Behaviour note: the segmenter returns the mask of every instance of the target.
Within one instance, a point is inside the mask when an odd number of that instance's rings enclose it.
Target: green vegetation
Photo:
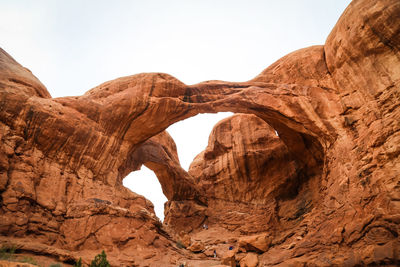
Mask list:
[[[176,245],[177,245],[178,248],[186,248],[181,241],[177,241]]]
[[[74,267],[82,267],[82,260],[80,257],[79,259],[74,265]]]
[[[35,259],[31,257],[26,256],[22,258],[18,257],[15,255],[16,247],[15,245],[3,245],[0,249],[0,260],[4,260],[17,262],[28,263],[30,264],[39,266]],[[91,263],[88,267],[111,267],[107,259],[106,252],[105,254],[104,250],[99,254],[95,256],[95,257]],[[75,263],[74,267],[83,267],[82,260],[80,257],[79,260]],[[58,263],[54,263],[49,266],[50,267],[62,267],[62,264]]]
[[[16,246],[12,244],[4,244],[0,249],[0,260],[5,260],[15,262],[29,263],[30,264],[39,266],[35,259],[34,259],[31,257],[22,257],[24,258],[19,257],[15,254],[16,250]]]
[[[106,254],[103,249],[102,253],[97,255],[91,263],[89,267],[110,267],[110,265],[108,261],[107,262]]]
[[[23,257],[22,260],[18,260],[19,262],[28,263],[34,265],[38,265],[36,261],[36,260],[31,257]]]
[[[11,261],[15,259],[15,253],[16,249],[15,245],[11,245],[13,244],[9,245],[2,245],[2,247],[0,249],[0,260],[7,260]]]

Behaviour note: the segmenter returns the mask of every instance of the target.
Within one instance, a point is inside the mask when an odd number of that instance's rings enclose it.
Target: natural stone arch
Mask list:
[[[329,161],[324,165],[324,180],[314,186],[319,205],[307,214],[308,218],[297,225],[287,225],[286,231],[272,231],[280,235],[273,238],[274,249],[266,253],[261,263],[273,265],[269,256],[278,255],[284,265],[295,262],[321,264],[321,257],[339,265],[396,263],[395,253],[398,249],[398,216],[399,212],[398,189],[398,128],[399,48],[399,2],[392,0],[375,1],[359,0],[351,3],[339,20],[324,46],[311,47],[294,52],[276,62],[251,81],[244,83],[230,83],[214,81],[188,86],[167,75],[161,74],[143,74],[122,78],[105,83],[83,96],[52,99],[46,89],[31,73],[16,62],[4,51],[0,49],[0,124],[2,131],[0,170],[1,180],[0,189],[2,206],[1,241],[25,237],[19,241],[25,251],[47,253],[76,261],[81,255],[88,262],[87,252],[107,246],[113,258],[112,265],[132,265],[137,260],[127,255],[136,255],[146,266],[168,262],[163,256],[166,250],[169,257],[181,258],[166,237],[158,232],[160,224],[147,208],[146,200],[121,187],[121,176],[134,165],[127,163],[128,157],[145,142],[165,129],[172,123],[199,113],[228,110],[258,114],[280,131],[280,136],[292,140],[312,149],[307,150],[299,149],[298,161],[302,162],[302,156],[315,158],[314,163],[304,165],[306,170],[321,162],[313,152],[325,152]],[[97,227],[106,213],[111,221],[101,229]],[[302,240],[297,239],[294,248],[291,239],[282,239],[282,235],[295,238],[300,232]],[[150,250],[158,256],[150,259],[144,253],[131,253]],[[157,248],[149,246],[157,237],[159,241]],[[120,235],[112,231],[122,229],[129,234]],[[38,228],[37,217],[42,225]]]
[[[150,146],[147,140],[160,133],[173,123],[203,113],[214,113],[222,111],[230,111],[236,113],[248,113],[256,115],[274,127],[300,165],[304,167],[307,176],[317,174],[322,168],[325,149],[333,143],[336,137],[335,124],[341,123],[333,118],[340,112],[334,89],[321,86],[330,83],[327,69],[316,68],[314,73],[308,73],[313,79],[304,77],[304,85],[285,83],[286,76],[282,75],[280,83],[270,83],[262,80],[271,75],[267,70],[253,80],[247,82],[237,83],[217,81],[211,81],[189,86],[184,84],[170,75],[157,73],[145,73],[109,81],[89,91],[81,97],[55,99],[55,102],[79,112],[94,122],[99,130],[110,137],[107,141],[94,144],[103,147],[100,155],[90,155],[100,149],[85,150],[88,157],[108,159],[108,165],[100,164],[98,159],[90,166],[95,176],[101,179],[107,179],[110,184],[119,184],[128,173],[138,168],[138,160],[135,156],[141,150],[140,146]],[[191,180],[183,178],[181,182],[170,182],[162,187],[169,199],[176,198],[182,191],[179,187],[184,185],[186,195],[177,198],[187,198],[198,194],[188,190],[187,186],[193,188]],[[297,55],[306,52],[314,57],[318,66],[324,62],[322,47],[316,46],[288,55],[282,64],[286,64],[304,60]],[[166,171],[153,161],[149,167],[159,173]],[[90,135],[82,142],[90,142]],[[109,160],[110,154],[116,156]],[[323,110],[322,106],[328,106]],[[275,70],[274,75],[278,75]]]
[[[321,164],[323,159],[323,150],[327,145],[334,140],[335,133],[330,131],[333,127],[322,118],[318,116],[312,108],[313,103],[307,102],[309,97],[306,93],[313,93],[317,92],[323,94],[329,94],[321,88],[302,87],[294,85],[290,86],[270,84],[263,84],[256,86],[252,86],[248,84],[243,84],[240,92],[238,89],[238,84],[233,84],[216,82],[210,90],[210,83],[201,84],[191,87],[186,87],[186,95],[178,97],[173,104],[181,109],[181,119],[201,113],[210,112],[229,111],[254,114],[271,124],[278,132],[283,141],[288,145],[298,160],[303,164],[308,164],[308,167],[314,167]],[[156,114],[157,117],[161,117],[164,122],[170,120],[174,123],[178,115],[174,114],[168,114],[169,107],[161,106],[161,102],[159,107],[153,107],[149,106],[148,109],[158,110],[159,108],[164,109],[160,114]],[[291,112],[291,106],[299,112],[297,114],[285,115],[285,112]],[[225,97],[227,88],[234,92]],[[304,90],[305,94],[295,94],[299,89]],[[136,150],[136,145],[133,145],[130,153]],[[279,109],[273,106],[274,104],[283,106]],[[307,112],[312,113],[313,117],[307,117]],[[272,103],[272,105],[265,105],[262,103]],[[171,113],[175,113],[176,109],[172,109]],[[186,101],[179,101],[181,97]],[[284,95],[290,92],[291,96]],[[204,95],[210,98],[205,100]],[[220,91],[225,91],[224,95]],[[280,97],[287,98],[282,100]]]
[[[21,99],[21,103],[14,101],[15,105],[25,106],[20,115],[29,124],[21,134],[28,140],[32,139],[37,147],[50,159],[55,159],[61,164],[65,164],[78,172],[89,172],[92,177],[113,186],[122,185],[122,179],[130,172],[137,169],[137,163],[133,158],[137,149],[152,137],[160,133],[173,123],[203,113],[215,113],[221,111],[255,114],[274,127],[300,164],[311,175],[322,166],[324,150],[332,144],[336,137],[335,128],[340,122],[335,117],[340,111],[335,90],[324,86],[332,86],[331,78],[324,64],[323,47],[317,46],[295,52],[284,58],[251,81],[239,83],[216,81],[209,81],[189,86],[184,84],[170,75],[157,73],[146,73],[121,78],[107,82],[89,91],[82,96],[51,99],[37,96]],[[298,63],[299,69],[303,64],[304,58],[299,56],[305,53],[314,60],[316,68],[308,70],[301,85],[295,84],[282,70],[289,69],[294,76],[294,68],[285,68],[286,64]],[[196,191],[186,190],[188,186],[193,189],[191,180],[184,179],[176,184],[172,183],[162,186],[170,199],[197,197]],[[148,163],[159,172],[161,168],[153,163]],[[16,62],[4,56],[12,65]],[[47,130],[39,127],[44,124],[48,125]],[[54,129],[58,137],[54,140]],[[180,192],[190,192],[183,196]],[[182,191],[179,186],[186,188]],[[173,189],[167,187],[173,185]]]
[[[142,144],[129,155],[126,163],[129,169],[133,167],[134,171],[140,169],[141,165],[144,165],[153,171],[156,175],[161,185],[164,194],[168,200],[180,200],[193,199],[198,201],[201,203],[206,203],[206,201],[191,177],[180,165],[175,144],[170,135],[165,130],[159,134],[151,138]]]

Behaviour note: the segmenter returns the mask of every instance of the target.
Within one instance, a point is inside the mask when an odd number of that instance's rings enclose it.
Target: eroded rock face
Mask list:
[[[266,204],[275,197],[282,196],[283,191],[290,194],[289,184],[298,179],[301,171],[291,156],[286,146],[280,139],[274,129],[263,120],[254,115],[240,114],[226,119],[218,123],[214,128],[210,136],[209,144],[205,151],[196,157],[190,167],[189,173],[195,178],[196,183],[204,189],[208,200],[217,199],[252,204]]]
[[[172,250],[170,238],[161,230],[161,224],[155,216],[152,203],[127,189],[117,182],[118,175],[106,174],[101,170],[110,169],[118,155],[114,153],[102,154],[102,150],[111,151],[116,144],[113,137],[107,136],[99,126],[85,115],[65,106],[50,98],[48,93],[36,78],[1,50],[0,57],[2,71],[0,75],[1,113],[0,193],[1,191],[0,231],[2,243],[13,244],[19,249],[39,254],[50,255],[62,261],[72,262],[80,257],[87,263],[102,249],[113,253],[108,257],[113,265],[142,265],[159,261],[173,264],[179,255]]]
[[[293,222],[314,206],[312,197],[314,190],[307,189],[299,200],[295,199],[299,192],[317,179],[318,175],[309,175],[309,173],[318,173],[318,168],[312,172],[304,170],[305,167],[292,156],[288,148],[273,128],[257,116],[248,114],[237,114],[218,123],[214,128],[210,136],[207,148],[195,158],[190,167],[189,174],[194,177],[196,184],[201,187],[208,201],[207,208],[202,210],[203,222],[211,227],[224,225],[227,229],[237,232],[237,235],[256,233],[274,229],[280,232],[279,221],[286,221],[285,227],[292,227]],[[174,217],[184,218],[184,212],[172,212],[167,209],[167,218]],[[192,204],[188,209],[189,201],[182,204],[187,210],[196,209]],[[201,225],[196,224],[191,228],[181,229],[186,231],[196,229]],[[265,220],[269,223],[259,223]],[[298,211],[301,206],[303,211]]]
[[[243,83],[211,81],[189,86],[166,74],[148,73],[121,78],[107,82],[78,97],[52,98],[37,78],[16,62],[4,51],[0,50],[0,233],[2,242],[12,242],[25,251],[52,255],[66,262],[82,257],[86,263],[104,248],[113,265],[146,265],[173,266],[184,261],[211,264],[214,250],[222,256],[229,245],[238,246],[238,240],[258,235],[268,236],[268,247],[251,255],[234,255],[233,260],[256,259],[264,266],[311,263],[317,265],[396,264],[399,253],[400,193],[400,108],[400,51],[400,2],[395,0],[355,0],[348,7],[329,36],[324,46],[314,46],[293,52],[270,66],[254,79]],[[197,157],[188,174],[180,167],[172,139],[163,131],[174,122],[202,113],[228,111],[253,115],[237,115],[218,124],[215,128],[205,151]],[[164,227],[156,218],[150,201],[122,187],[122,178],[146,164],[157,174],[168,200]],[[204,254],[195,254],[176,247],[173,239],[183,231],[195,242],[202,241]],[[205,223],[210,227],[207,231],[200,226]]]

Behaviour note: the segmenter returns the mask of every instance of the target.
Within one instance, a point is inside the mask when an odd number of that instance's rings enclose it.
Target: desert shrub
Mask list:
[[[186,248],[184,244],[183,246],[183,243],[181,241],[177,241],[176,245],[177,245],[178,248]]]
[[[34,265],[38,265],[36,261],[36,260],[31,257],[23,257],[22,260],[17,260],[24,263],[28,263]]]
[[[62,267],[62,265],[58,263],[54,263],[49,266],[50,267]]]
[[[11,245],[13,244],[9,245],[2,245],[2,247],[0,249],[0,259],[3,260],[14,260],[15,258],[15,253],[16,249],[15,245]]]
[[[110,265],[108,261],[107,262],[106,254],[103,249],[101,254],[96,255],[94,259],[91,263],[89,267],[110,267]]]
[[[74,267],[82,267],[82,260],[80,257],[79,259],[74,265]]]

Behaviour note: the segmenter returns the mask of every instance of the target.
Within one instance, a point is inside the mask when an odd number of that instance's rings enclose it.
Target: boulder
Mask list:
[[[232,267],[236,267],[235,253],[237,253],[233,250],[228,250],[230,251],[225,252],[221,258],[221,264],[224,265],[230,266]]]
[[[261,234],[250,236],[241,237],[238,241],[239,246],[239,250],[246,252],[253,252],[262,253],[267,252],[271,243],[271,238],[268,234],[262,233],[264,234]]]
[[[240,260],[240,267],[257,267],[259,262],[258,257],[259,256],[255,253],[248,253],[245,257]]]
[[[200,241],[195,241],[188,247],[187,248],[187,249],[193,252],[198,253],[204,251],[205,247],[204,243]]]

